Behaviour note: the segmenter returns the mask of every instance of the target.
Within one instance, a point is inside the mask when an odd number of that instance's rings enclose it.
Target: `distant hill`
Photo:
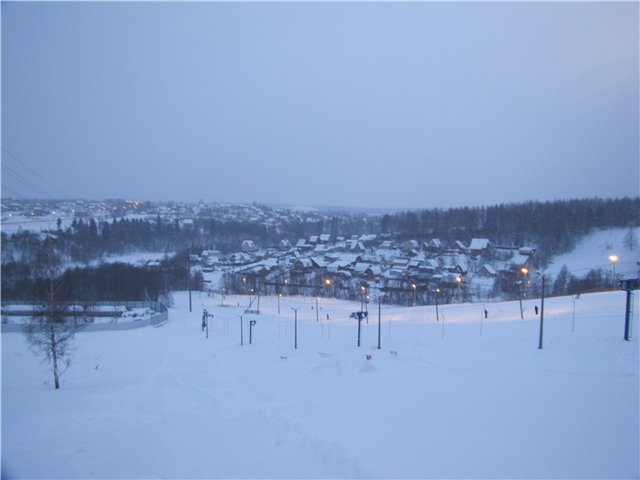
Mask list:
[[[617,255],[618,259],[615,265],[616,276],[620,278],[634,278],[638,277],[640,266],[640,227],[620,228],[595,231],[584,236],[577,243],[574,249],[569,252],[553,257],[547,269],[548,276],[552,278],[557,276],[563,266],[566,265],[570,273],[577,277],[584,277],[590,270],[599,268],[608,274],[613,271],[613,265],[609,259],[609,255]]]

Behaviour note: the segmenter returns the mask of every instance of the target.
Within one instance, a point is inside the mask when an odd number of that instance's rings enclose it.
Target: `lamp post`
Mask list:
[[[458,293],[459,300],[462,301],[461,284],[462,282],[462,278],[459,274],[456,278]]]
[[[277,297],[278,303],[278,315],[280,315],[280,299],[282,295],[281,293],[278,293]]]
[[[436,289],[432,291],[435,293],[436,315],[436,318],[439,323],[438,301],[438,297],[440,290],[439,288]]]
[[[328,278],[324,280],[324,284],[327,291],[326,292],[326,296],[329,297],[330,295],[330,289],[332,285],[332,283],[331,279]]]
[[[417,286],[414,282],[413,284],[412,282],[411,287],[413,291],[413,306],[417,305],[416,304],[416,294]]]
[[[523,315],[522,296],[522,289],[523,281],[519,279],[516,283],[519,287],[519,301],[520,307],[521,319],[523,319]],[[526,267],[522,267],[520,271],[525,277],[526,277],[528,273],[528,269]]]
[[[613,254],[608,256],[608,258],[612,265],[612,288],[616,289],[615,288],[615,279],[616,275],[615,270],[616,263],[618,262],[619,258],[617,255]]]

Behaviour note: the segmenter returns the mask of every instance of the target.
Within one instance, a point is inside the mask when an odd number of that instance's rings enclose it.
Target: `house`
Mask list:
[[[287,250],[291,248],[292,248],[292,246],[291,242],[287,239],[281,239],[278,244],[278,248],[281,250]]]
[[[362,262],[362,258],[358,255],[352,254],[344,254],[334,261],[327,266],[327,271],[334,273],[348,269],[360,262]]]
[[[255,252],[259,249],[258,248],[252,240],[243,240],[241,250],[246,253]]]
[[[295,247],[299,249],[306,249],[308,250],[313,248],[313,245],[308,244],[306,240],[307,239],[301,238],[300,240],[299,238],[295,246]]]
[[[381,271],[379,266],[375,266],[367,263],[357,263],[354,267],[354,272],[359,276],[367,279],[372,280],[380,276]]]
[[[332,239],[332,236],[329,234],[321,234],[319,237],[319,242],[323,244],[326,244],[331,243]]]
[[[440,280],[441,285],[451,287],[457,287],[461,282],[462,278],[460,274],[456,273],[443,273],[441,276],[441,282]]]
[[[442,243],[440,239],[434,238],[427,242],[427,249],[431,251],[438,251],[442,250]]]
[[[362,253],[366,251],[365,247],[363,243],[359,241],[351,241],[350,251],[356,253]]]
[[[491,247],[491,242],[487,239],[473,238],[469,246],[469,251],[472,256],[478,256],[485,253],[489,251]]]
[[[510,263],[510,268],[513,270],[519,271],[523,268],[528,268],[531,257],[527,255],[523,255],[518,253],[512,256]]]
[[[534,248],[530,247],[522,247],[518,250],[521,255],[525,255],[530,256],[534,255],[536,251]]]
[[[310,258],[300,258],[295,260],[293,264],[293,268],[294,270],[303,271],[308,271],[313,269],[314,268],[314,264]]]
[[[457,240],[456,239],[449,247],[449,249],[454,251],[461,252],[465,252],[467,249],[461,241]]]
[[[417,240],[407,240],[401,244],[401,249],[405,252],[411,252],[419,250],[420,246]]]
[[[497,276],[497,272],[491,265],[487,264],[485,264],[478,270],[477,275],[486,278],[492,278]]]
[[[319,257],[311,257],[310,259],[314,268],[323,268],[321,269],[327,268],[328,263]]]
[[[361,242],[366,245],[370,245],[377,240],[377,235],[373,234],[362,234],[358,239],[359,242]]]
[[[392,262],[391,268],[394,270],[405,270],[409,267],[410,259],[405,257],[396,257]]]

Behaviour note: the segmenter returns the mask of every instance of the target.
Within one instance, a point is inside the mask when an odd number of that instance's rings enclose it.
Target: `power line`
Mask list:
[[[19,198],[24,199],[25,197],[21,193],[17,192],[11,188],[5,186],[1,189],[7,191],[12,195]]]
[[[13,159],[17,161],[34,175],[49,186],[55,191],[62,195],[65,199],[68,196],[49,181],[40,175],[30,167],[22,160],[7,150],[6,148],[2,147],[2,151],[4,152]]]
[[[34,191],[40,195],[50,199],[52,198],[50,196],[28,180],[23,177],[5,164],[3,162],[2,167],[4,169],[17,180]]]

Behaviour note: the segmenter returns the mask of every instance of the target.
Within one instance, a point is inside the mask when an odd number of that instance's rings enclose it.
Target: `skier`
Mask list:
[[[484,312],[484,318],[487,319],[488,317],[488,310],[485,309]]]
[[[539,309],[537,305],[534,306],[535,314],[536,315],[538,315],[539,311]]]

